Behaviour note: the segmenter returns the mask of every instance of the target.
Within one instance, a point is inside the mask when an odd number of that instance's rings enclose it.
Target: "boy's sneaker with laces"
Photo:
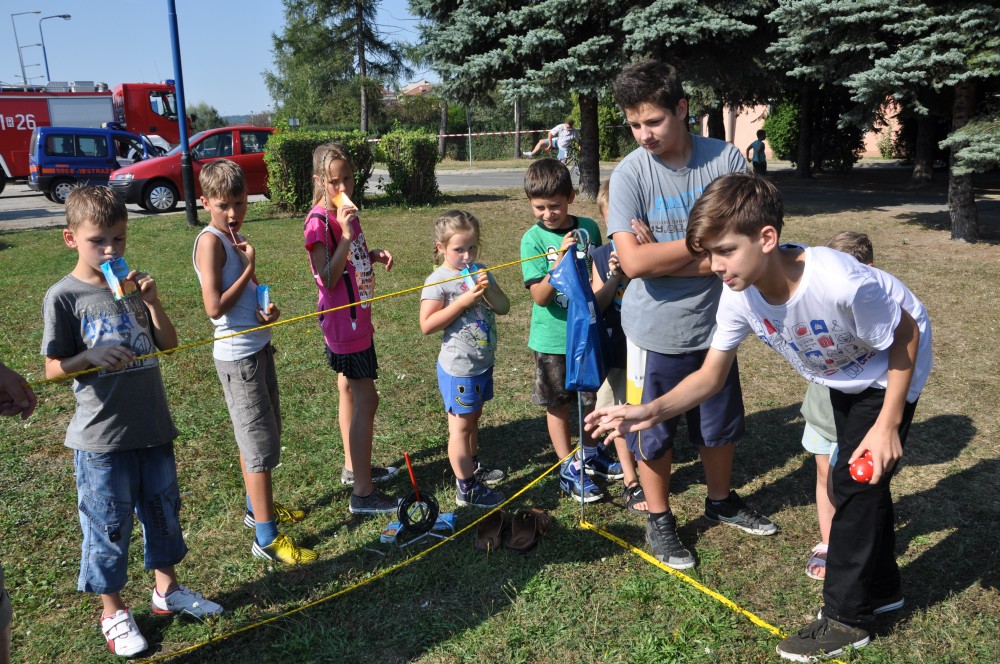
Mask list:
[[[289,565],[297,565],[311,562],[317,559],[317,554],[312,550],[296,545],[292,539],[286,535],[279,534],[268,546],[260,546],[255,539],[252,548],[252,554],[256,557]]]
[[[179,585],[175,590],[164,596],[154,587],[152,594],[151,608],[154,613],[161,615],[170,615],[177,613],[199,619],[220,615],[223,611],[221,605],[205,598],[199,593],[190,590],[183,585]]]
[[[373,489],[372,493],[367,496],[363,497],[358,496],[352,493],[349,503],[349,511],[354,514],[372,514],[395,513],[398,507],[399,501],[382,493],[377,489]]]
[[[304,511],[299,509],[286,507],[276,501],[273,505],[274,514],[278,525],[288,525],[300,522],[304,519],[306,515]],[[256,524],[254,516],[250,510],[245,510],[244,524],[247,528],[254,529]]]
[[[772,535],[778,532],[778,527],[772,521],[755,510],[751,509],[732,489],[729,495],[725,500],[716,502],[706,498],[705,505],[705,517],[710,521],[718,523],[719,522],[736,527],[748,533],[756,535]]]
[[[468,492],[463,492],[459,487],[456,492],[456,504],[460,506],[469,506],[487,509],[495,507],[504,501],[504,496],[499,492],[493,490],[483,482],[477,481]]]
[[[862,648],[870,643],[870,636],[866,630],[823,617],[816,620],[806,627],[781,641],[776,648],[777,653],[784,659],[802,662],[810,662],[837,656],[849,647]]]
[[[584,469],[587,475],[594,475],[610,479],[622,479],[624,475],[621,463],[608,455],[601,446],[597,446],[597,452],[584,461]]]
[[[603,493],[596,483],[587,475],[574,467],[572,461],[566,461],[560,469],[560,489],[576,500],[586,503],[598,501],[603,498]]]
[[[655,558],[673,569],[679,570],[693,568],[696,563],[693,555],[681,542],[677,533],[676,520],[672,512],[668,511],[662,516],[655,519],[651,517],[647,518],[646,539]]]
[[[479,483],[483,483],[491,487],[495,486],[503,482],[506,478],[506,474],[501,469],[490,469],[486,468],[481,465],[477,465],[474,471],[474,475]]]
[[[399,469],[391,466],[387,467],[376,466],[372,466],[371,473],[372,481],[378,483],[387,481],[398,475]],[[354,486],[354,474],[352,470],[344,468],[341,475],[341,485]]]
[[[133,618],[130,609],[119,610],[112,616],[102,616],[101,623],[101,628],[109,648],[113,654],[125,657],[131,657],[147,649],[148,645]]]

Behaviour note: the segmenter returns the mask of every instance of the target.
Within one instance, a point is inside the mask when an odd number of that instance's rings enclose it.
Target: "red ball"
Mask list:
[[[850,465],[850,472],[852,479],[860,483],[870,483],[873,475],[874,468],[870,451],[866,450],[863,456],[856,458]]]

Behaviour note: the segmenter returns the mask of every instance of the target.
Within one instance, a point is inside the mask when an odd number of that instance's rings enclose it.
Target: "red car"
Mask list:
[[[265,145],[275,129],[268,127],[246,126],[232,126],[202,131],[193,136],[189,142],[197,197],[201,194],[198,178],[200,170],[206,163],[221,158],[230,159],[241,166],[246,176],[249,195],[267,194],[267,170],[263,159]],[[135,203],[154,213],[172,211],[184,196],[180,163],[180,145],[163,156],[144,160],[114,171],[109,178],[109,186],[121,195],[127,203]]]

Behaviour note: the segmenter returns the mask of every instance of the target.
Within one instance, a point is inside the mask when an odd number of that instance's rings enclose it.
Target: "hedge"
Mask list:
[[[336,142],[343,145],[355,164],[355,186],[352,198],[357,205],[363,205],[366,185],[371,175],[374,163],[374,155],[366,133],[358,131],[283,131],[274,134],[267,143],[264,158],[268,172],[269,199],[278,209],[289,212],[306,212],[311,208],[313,192],[312,154],[316,147],[328,142]]]
[[[422,131],[412,131],[396,130],[382,136],[378,149],[381,160],[386,163],[390,180],[385,189],[390,198],[412,205],[420,205],[433,203],[439,194],[435,171],[438,156],[436,135]]]

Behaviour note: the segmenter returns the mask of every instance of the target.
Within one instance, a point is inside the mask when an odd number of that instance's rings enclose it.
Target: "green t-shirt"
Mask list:
[[[533,302],[528,345],[533,351],[550,354],[566,354],[567,297],[558,291],[546,307]],[[540,221],[526,231],[521,240],[520,255],[522,259],[550,252],[557,252],[561,245],[565,234],[573,230],[582,229],[588,234],[593,245],[598,246],[602,244],[601,232],[595,221],[589,218],[570,216],[572,223],[570,227],[553,231],[546,228]],[[551,254],[521,263],[525,286],[529,288],[534,284],[541,282],[554,266],[559,254]],[[578,243],[578,251],[582,251],[582,247]]]

